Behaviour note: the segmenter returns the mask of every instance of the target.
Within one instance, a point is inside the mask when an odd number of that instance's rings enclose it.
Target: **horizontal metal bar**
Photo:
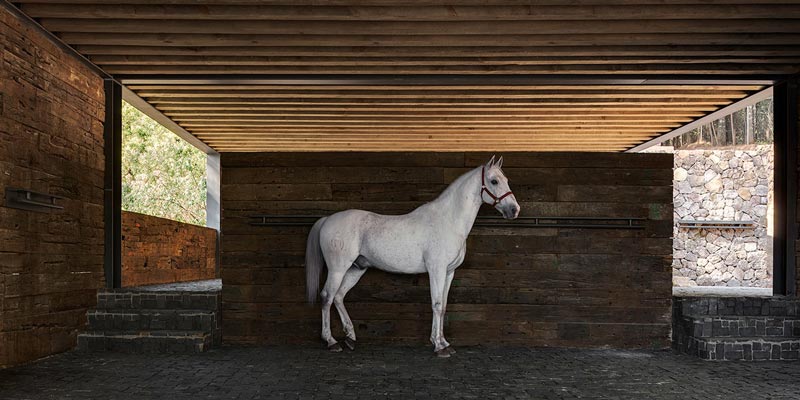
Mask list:
[[[740,221],[718,220],[678,220],[677,223],[696,223],[703,224],[701,223],[711,224],[709,223],[718,224],[755,224],[755,221]]]
[[[512,222],[501,217],[491,216],[478,216],[474,225],[480,227],[515,227],[538,228],[563,228],[586,229],[643,229],[646,227],[641,222],[647,220],[643,218],[587,217],[520,217]],[[250,222],[251,226],[310,226],[324,215],[277,215],[260,214],[249,217],[261,220]]]
[[[25,199],[17,199],[13,202],[31,205],[39,207],[43,207],[57,209],[61,209],[65,208],[63,206],[59,206],[51,203],[46,203]]]
[[[44,211],[43,209],[63,209],[64,207],[56,204],[55,201],[60,199],[64,199],[63,197],[42,193],[34,192],[26,189],[12,188],[6,188],[5,193],[5,202],[4,206],[12,208],[22,209],[30,211]]]
[[[755,221],[733,221],[711,220],[678,220],[677,223],[678,227],[689,229],[755,229],[757,225]]]

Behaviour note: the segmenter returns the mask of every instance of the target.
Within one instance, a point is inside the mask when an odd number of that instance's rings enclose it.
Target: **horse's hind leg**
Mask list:
[[[323,291],[321,292],[322,308],[322,330],[321,334],[322,338],[327,344],[329,350],[337,352],[343,350],[337,342],[331,335],[330,320],[330,309],[333,302],[334,298],[340,287],[346,271],[346,269],[339,266],[329,266],[327,279]]]
[[[346,295],[357,283],[366,271],[366,268],[361,268],[354,264],[345,274],[341,285],[334,298],[334,304],[340,316],[346,336],[345,343],[350,350],[354,350],[355,346],[356,337],[353,324],[344,305],[343,301]]]

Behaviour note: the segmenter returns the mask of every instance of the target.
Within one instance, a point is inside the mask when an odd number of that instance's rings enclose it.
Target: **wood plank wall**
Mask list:
[[[86,310],[95,306],[97,289],[104,285],[103,258],[103,142],[104,96],[102,79],[39,33],[0,7],[0,367],[19,364],[74,348],[77,334],[86,324]],[[65,209],[42,213],[3,207],[5,187],[21,188],[65,197],[58,202]]]
[[[452,344],[506,343],[543,346],[668,347],[670,330],[672,231],[672,155],[603,153],[506,153],[505,171],[522,207],[522,216],[638,217],[647,218],[645,230],[609,230],[476,227],[469,238],[465,263],[456,273],[450,296],[445,332]],[[464,153],[222,153],[222,229],[221,262],[224,340],[230,343],[312,343],[319,340],[319,308],[304,304],[304,253],[308,227],[251,227],[250,214],[326,214],[354,207],[384,213],[404,213],[433,198],[460,174],[488,159],[488,154]],[[370,270],[345,300],[361,341],[428,343],[431,311],[427,275],[401,276]],[[335,336],[343,338],[336,314],[332,315]],[[496,214],[485,206],[481,214]]]
[[[800,238],[795,238],[796,242],[795,247],[795,264],[791,267],[794,267],[795,271],[795,277],[796,281],[795,292],[796,296],[800,297],[800,266],[797,265],[800,261]],[[796,122],[798,135],[800,135],[800,90],[798,91],[797,108],[797,120]],[[797,85],[800,85],[800,77],[796,77],[795,81]],[[798,191],[798,205],[800,209],[800,191]],[[798,165],[798,177],[800,177],[800,165]],[[800,160],[800,149],[798,149],[798,160]],[[800,214],[798,214],[798,223],[800,223]],[[800,187],[800,181],[795,183]]]

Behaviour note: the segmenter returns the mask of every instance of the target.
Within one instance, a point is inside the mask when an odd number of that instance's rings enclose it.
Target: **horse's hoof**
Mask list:
[[[339,343],[335,343],[335,344],[330,345],[327,347],[330,352],[342,352],[343,350],[340,344]]]
[[[446,350],[451,355],[456,353],[456,350],[451,346],[449,346],[442,350]]]
[[[353,349],[354,351],[355,347],[356,341],[349,338],[346,338],[345,340],[345,344],[348,349],[352,351]]]
[[[445,349],[442,349],[435,351],[436,356],[439,358],[448,358],[452,355],[451,354],[447,349],[448,348],[443,348]]]

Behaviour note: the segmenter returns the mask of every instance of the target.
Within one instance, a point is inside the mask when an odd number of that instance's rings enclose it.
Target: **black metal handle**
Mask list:
[[[26,189],[12,188],[6,188],[5,193],[5,206],[7,207],[41,212],[45,209],[62,209],[65,207],[56,204],[56,200],[61,199],[64,197],[47,194],[35,192]]]

